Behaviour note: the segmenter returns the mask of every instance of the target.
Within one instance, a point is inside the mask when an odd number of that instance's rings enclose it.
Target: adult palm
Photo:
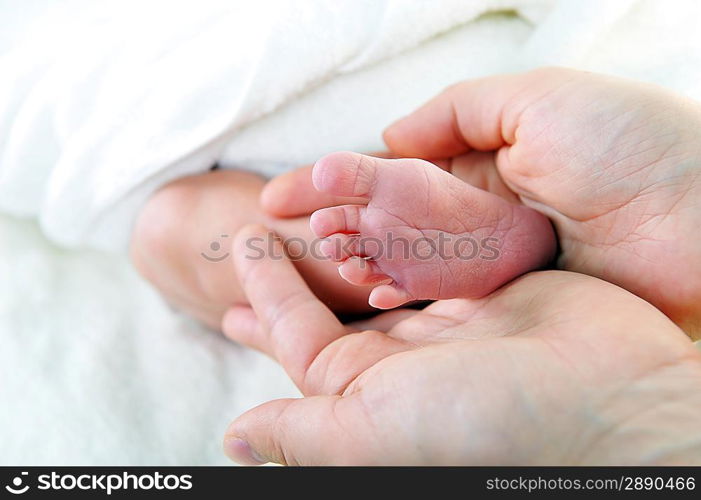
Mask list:
[[[224,318],[223,330],[231,337],[276,357],[306,397],[273,401],[253,409],[236,419],[228,429],[224,447],[233,459],[246,463],[275,462],[287,464],[482,464],[687,463],[701,460],[695,421],[701,408],[701,356],[683,332],[654,307],[620,288],[591,277],[558,271],[531,273],[478,300],[439,301],[420,311],[398,310],[344,326],[309,290],[287,259],[251,258],[250,242],[269,240],[281,255],[279,244],[263,227],[250,226],[239,232],[234,249],[237,271],[253,308],[233,307]]]

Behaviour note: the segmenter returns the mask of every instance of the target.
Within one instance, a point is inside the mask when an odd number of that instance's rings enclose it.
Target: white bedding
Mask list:
[[[172,178],[208,169],[215,161],[228,168],[242,167],[270,175],[335,149],[378,150],[382,128],[449,84],[465,78],[550,64],[561,64],[657,82],[701,99],[701,6],[696,1],[446,1],[288,2],[174,1],[128,2],[72,0],[55,9],[45,0],[0,3],[0,194],[0,259],[0,463],[193,464],[224,463],[218,441],[228,420],[255,403],[296,393],[280,369],[264,357],[226,342],[169,308],[135,274],[122,254],[135,213],[152,191]]]

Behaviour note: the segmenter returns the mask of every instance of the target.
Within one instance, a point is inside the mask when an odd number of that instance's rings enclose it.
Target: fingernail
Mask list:
[[[239,438],[228,438],[224,444],[224,450],[227,456],[232,460],[243,465],[261,465],[269,462],[262,457],[254,450],[250,446],[247,441]]]

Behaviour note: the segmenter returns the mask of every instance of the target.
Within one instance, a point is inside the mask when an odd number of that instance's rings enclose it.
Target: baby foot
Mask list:
[[[368,204],[343,205],[319,210],[312,214],[310,225],[318,237],[325,238],[320,247],[324,254],[340,263],[339,272],[343,278],[356,285],[376,285],[369,297],[370,305],[382,309],[393,308],[413,300],[483,297],[513,278],[544,265],[553,257],[555,248],[554,232],[547,218],[530,208],[510,203],[502,198],[467,184],[429,162],[413,159],[386,160],[348,152],[330,154],[317,162],[312,172],[315,189],[333,195],[365,198]]]

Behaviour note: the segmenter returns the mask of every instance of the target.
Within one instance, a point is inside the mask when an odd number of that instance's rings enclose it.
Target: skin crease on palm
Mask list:
[[[701,105],[653,85],[577,71],[554,68],[463,82],[450,88],[386,130],[385,141],[395,155],[431,159],[469,183],[534,208],[549,217],[555,226],[560,246],[558,267],[591,275],[622,286],[657,306],[694,338],[701,337],[701,238],[695,237],[701,216]],[[272,181],[262,193],[263,207],[278,217],[333,205],[327,195],[284,207],[270,200],[290,198],[283,194],[310,184],[308,171],[301,170]]]
[[[697,425],[701,404],[701,355],[681,330],[657,309],[623,289],[593,277],[562,271],[541,271],[522,276],[485,298],[437,301],[421,311],[398,309],[365,321],[344,326],[311,292],[288,260],[249,260],[244,242],[255,237],[272,237],[264,227],[250,226],[240,232],[233,247],[237,272],[254,309],[238,305],[225,315],[224,328],[232,338],[272,355],[282,364],[306,398],[270,401],[237,418],[227,430],[224,445],[230,458],[249,465],[268,461],[288,464],[701,464],[701,433]]]

